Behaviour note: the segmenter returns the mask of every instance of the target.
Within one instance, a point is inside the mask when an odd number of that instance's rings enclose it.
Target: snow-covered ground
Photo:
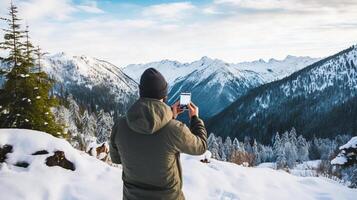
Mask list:
[[[289,171],[293,175],[305,177],[312,177],[317,176],[319,175],[317,171],[318,171],[318,168],[321,162],[321,160],[314,160],[310,161],[307,161],[300,164],[299,164]]]
[[[65,199],[122,199],[121,167],[112,167],[73,148],[65,141],[37,131],[9,129],[0,129],[0,148],[7,144],[13,145],[13,153],[7,154],[6,163],[0,164],[0,199],[54,199],[58,200]],[[184,184],[183,190],[187,200],[213,199],[211,200],[225,199],[229,200],[238,199],[258,200],[263,199],[307,199],[354,199],[357,195],[357,190],[348,188],[326,178],[308,177],[297,177],[282,171],[278,171],[267,168],[247,168],[230,163],[213,160],[208,165],[198,161],[203,157],[183,155],[182,157]],[[66,158],[75,164],[75,171],[66,170],[60,167],[49,167],[45,165],[45,159],[57,150],[64,151]],[[14,163],[24,160],[30,164],[27,168],[14,167]],[[40,150],[47,150],[50,154],[34,156],[30,154]]]
[[[318,172],[317,171],[319,166],[321,162],[321,160],[313,160],[309,161],[306,161],[302,163],[297,164],[293,169],[289,169],[289,173],[296,176],[305,177],[315,177],[319,176]],[[277,168],[276,163],[272,162],[265,162],[267,163],[262,163],[255,167],[256,168],[264,168],[275,169]]]

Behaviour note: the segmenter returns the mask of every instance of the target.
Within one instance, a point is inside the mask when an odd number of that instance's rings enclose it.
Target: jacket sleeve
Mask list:
[[[117,164],[121,164],[121,160],[119,152],[117,147],[115,143],[115,137],[117,133],[117,124],[115,123],[112,129],[111,135],[110,138],[109,146],[110,150],[110,155],[112,162]]]
[[[207,132],[204,125],[203,121],[196,116],[194,116],[191,120],[190,126],[190,130],[184,123],[179,122],[177,126],[179,126],[179,133],[177,133],[173,134],[173,143],[177,150],[180,152],[192,155],[200,155],[204,153],[207,149]]]

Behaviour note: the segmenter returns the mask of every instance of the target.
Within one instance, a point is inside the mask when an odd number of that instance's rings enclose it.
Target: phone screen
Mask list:
[[[187,106],[191,101],[191,93],[181,93],[180,98],[180,104],[182,108],[187,108]]]

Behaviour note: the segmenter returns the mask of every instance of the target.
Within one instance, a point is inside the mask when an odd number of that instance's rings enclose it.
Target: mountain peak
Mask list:
[[[298,58],[296,56],[288,55],[287,55],[284,60],[293,59]]]
[[[214,61],[216,59],[213,59],[207,56],[202,56],[204,57],[201,57],[200,61],[204,62],[205,63]]]
[[[69,56],[67,53],[62,51],[63,52],[53,53],[55,54],[50,54],[49,57],[60,57]]]

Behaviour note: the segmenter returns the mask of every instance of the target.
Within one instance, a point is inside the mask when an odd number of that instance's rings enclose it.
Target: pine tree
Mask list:
[[[225,156],[226,154],[227,159],[231,157],[230,156],[233,150],[232,141],[230,137],[228,136],[225,141],[224,146]]]
[[[24,31],[21,29],[20,20],[17,16],[17,7],[11,3],[9,11],[9,18],[4,19],[7,23],[9,28],[5,29],[4,42],[0,43],[2,49],[9,51],[8,57],[3,59],[4,62],[11,66],[11,70],[6,75],[6,81],[1,94],[1,106],[3,110],[0,116],[0,126],[8,128],[24,128],[42,131],[61,137],[65,137],[62,126],[56,123],[50,108],[57,105],[57,101],[53,98],[49,98],[49,91],[52,87],[53,82],[48,77],[46,73],[39,73],[39,77],[41,78],[41,84],[36,87],[36,76],[33,69],[35,68],[33,54],[34,50],[30,40],[28,28]]]
[[[109,135],[110,137],[111,130],[114,124],[113,118],[111,117],[109,113],[104,112],[103,108],[99,113],[97,118],[96,133],[97,139],[97,143],[99,143],[100,144],[105,142],[108,141]]]
[[[261,163],[261,157],[258,149],[258,145],[255,139],[254,140],[253,144],[252,149],[255,159],[255,165],[257,165]]]
[[[273,151],[276,158],[277,169],[280,169],[285,168],[287,163],[285,155],[284,144],[282,140],[280,138],[279,133],[276,133],[275,137],[274,138]]]
[[[297,148],[298,160],[301,162],[307,161],[309,158],[309,147],[308,143],[305,138],[301,135],[300,134],[297,140]]]
[[[3,29],[5,33],[4,36],[4,42],[0,42],[0,48],[4,50],[9,52],[8,57],[2,58],[2,62],[7,65],[11,68],[10,72],[3,72],[8,80],[11,80],[1,91],[0,102],[1,109],[0,122],[0,127],[16,127],[18,121],[24,121],[24,119],[20,119],[20,117],[18,101],[19,97],[18,92],[19,72],[21,64],[21,61],[23,61],[23,55],[21,51],[24,45],[21,40],[24,36],[24,31],[21,30],[19,22],[20,20],[17,16],[18,11],[16,6],[11,3],[9,10],[9,18],[0,18],[7,23],[9,29]],[[18,107],[16,110],[16,105]]]
[[[282,138],[282,143],[284,150],[285,157],[286,163],[288,166],[288,167],[292,168],[295,164],[297,159],[297,153],[296,146],[291,142],[295,142],[296,140],[296,134],[292,133],[292,134],[286,131],[283,135]],[[292,135],[294,136],[291,136]]]
[[[225,149],[223,144],[223,140],[222,137],[218,136],[217,138],[216,136],[216,140],[218,147],[218,152],[220,160],[225,161],[227,160],[227,157],[225,153]]]
[[[357,188],[357,167],[355,164],[355,167],[352,171],[351,179],[351,183],[349,187],[353,188]]]
[[[25,31],[21,30],[20,23],[19,25],[20,20],[17,16],[18,11],[16,10],[18,9],[11,1],[11,4],[9,10],[9,18],[0,18],[8,24],[8,29],[3,29],[4,33],[5,31],[4,38],[4,42],[1,42],[0,45],[1,49],[9,51],[9,54],[7,58],[2,58],[2,61],[6,63],[11,63],[14,67],[21,63],[23,59],[23,52],[21,52],[21,48],[22,50],[24,46],[24,43],[20,40],[25,37]]]
[[[261,149],[259,151],[261,162],[272,162],[274,159],[274,154],[272,148],[269,146],[259,145],[260,148],[257,149]]]
[[[207,144],[209,149],[210,149],[212,145],[215,140],[215,136],[214,133],[210,133],[207,140]]]
[[[314,160],[321,159],[321,153],[319,149],[319,143],[318,139],[314,136],[313,140],[311,142],[309,150],[310,159]]]
[[[233,151],[238,151],[236,150],[242,151],[242,149],[238,139],[236,138],[234,138],[233,142],[232,146],[233,144]]]
[[[97,121],[94,115],[90,114],[89,113],[87,110],[85,110],[82,117],[81,122],[81,131],[80,138],[81,136],[80,148],[87,151],[86,147],[87,148],[89,144],[96,142],[95,131],[96,133],[96,121]]]
[[[77,103],[74,99],[74,98],[70,93],[70,96],[69,94],[67,98],[68,104],[68,108],[70,112],[71,117],[75,123],[77,127],[80,127],[81,129],[81,120],[82,122],[81,118],[79,105]]]
[[[253,152],[252,147],[250,142],[250,138],[249,137],[245,137],[244,140],[244,148],[247,153],[252,154]]]
[[[277,156],[279,152],[281,145],[281,140],[278,132],[277,132],[274,137],[273,146],[273,151],[275,156]]]
[[[209,150],[212,154],[212,158],[219,160],[220,159],[219,152],[219,147],[217,142],[216,139],[215,135],[212,133],[211,133],[208,138],[208,148]]]
[[[293,127],[290,132],[289,135],[289,139],[292,145],[296,146],[297,142],[297,136],[296,129]]]

